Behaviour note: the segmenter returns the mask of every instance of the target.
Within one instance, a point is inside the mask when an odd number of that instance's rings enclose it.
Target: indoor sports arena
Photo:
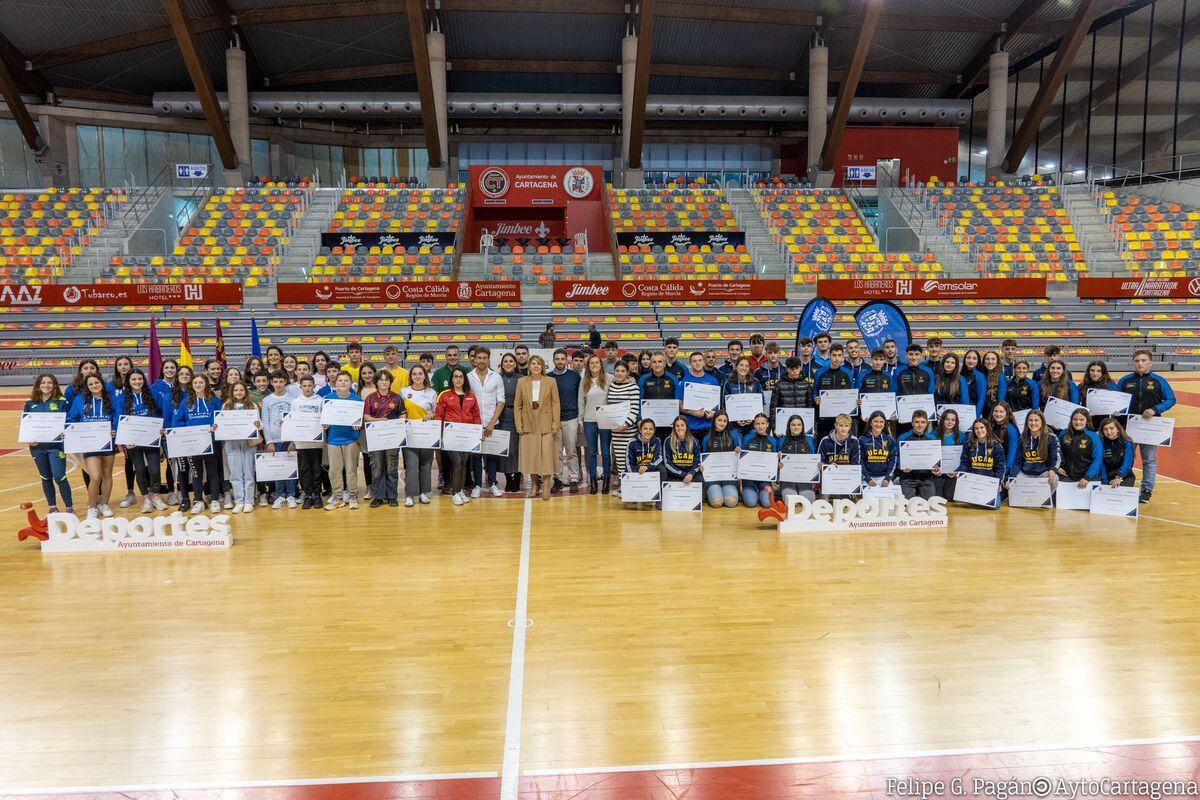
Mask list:
[[[1200,797],[1200,1],[1167,0],[0,0],[0,785],[0,797],[78,800],[825,800]]]

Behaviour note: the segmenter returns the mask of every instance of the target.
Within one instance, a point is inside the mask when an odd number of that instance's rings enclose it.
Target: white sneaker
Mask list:
[[[422,504],[430,504],[430,499],[427,494],[423,493],[419,495],[419,502]]]
[[[286,502],[289,509],[294,509],[298,507],[298,503],[294,497],[288,497]]]
[[[242,505],[242,509],[243,513],[248,513],[246,514],[252,513],[254,509],[254,504],[247,502]]]
[[[284,499],[281,495],[274,500],[270,508],[277,510],[283,507],[284,503]]]
[[[325,508],[327,510],[335,510],[341,508],[344,504],[340,497],[333,497],[326,503]]]
[[[414,507],[414,502],[412,497],[406,497],[404,504],[405,508],[410,508]]]
[[[234,505],[232,495],[231,493],[227,493],[223,500],[223,508],[227,510],[232,509]]]
[[[98,518],[98,510],[94,507],[88,507],[85,518],[89,520]]]
[[[211,513],[216,514],[222,510],[221,503],[216,500],[212,500],[209,507]]]
[[[235,504],[232,509],[231,513],[236,514],[241,512],[242,508],[242,504]]]
[[[269,505],[268,501],[267,496],[264,494],[259,496],[258,503],[258,507],[265,507]]]
[[[163,501],[159,495],[152,495],[151,500],[152,504],[155,509],[160,511],[168,509],[168,504]]]
[[[452,503],[457,506],[463,505],[466,501],[461,492],[452,495]]]
[[[115,515],[112,510],[109,506],[105,504],[101,504],[99,507],[99,512],[101,517],[105,518],[109,518]]]
[[[196,500],[192,505],[190,509],[190,513],[194,514],[198,514],[203,512],[205,507],[202,501]]]
[[[167,494],[166,503],[169,505],[176,505],[180,504],[181,500],[180,492],[171,492]]]
[[[136,503],[136,499],[134,494],[131,492],[120,501],[119,506],[121,508],[127,508],[132,506]]]
[[[478,485],[471,490],[470,497],[473,499],[477,499],[481,497],[481,489]]]
[[[358,502],[356,498],[351,498],[348,504],[349,509],[354,510],[359,508]]]
[[[503,491],[497,484],[493,483],[490,488],[490,493],[495,497],[501,497],[505,494]]]
[[[149,513],[154,510],[154,506],[152,502],[149,497],[146,497],[143,502],[141,508],[141,513]]]

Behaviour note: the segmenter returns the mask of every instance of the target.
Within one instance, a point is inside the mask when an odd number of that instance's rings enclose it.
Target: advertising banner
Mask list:
[[[445,303],[520,302],[520,283],[511,281],[455,282],[407,281],[403,282],[329,282],[281,283],[277,285],[277,302],[285,304],[298,304]]]
[[[447,231],[427,232],[393,232],[387,233],[373,232],[329,231],[321,233],[321,246],[331,248],[337,247],[362,249],[373,247],[440,247],[444,249],[453,245],[456,237],[456,233]]]
[[[786,280],[702,280],[594,281],[590,280],[570,281],[559,280],[552,283],[553,302],[621,303],[626,302],[679,301],[722,302],[744,300],[782,301],[786,299]]]
[[[243,301],[242,284],[196,283],[138,283],[134,284],[45,284],[0,286],[0,307],[139,306],[184,305],[240,305]]]
[[[656,246],[665,247],[672,244],[676,249],[686,249],[691,246],[701,247],[707,245],[717,252],[728,245],[736,247],[745,245],[745,233],[741,231],[692,231],[656,232],[621,232],[616,234],[616,239],[619,246]]]
[[[1165,277],[1132,275],[1125,277],[1082,277],[1078,279],[1077,297],[1087,299],[1160,298],[1191,298],[1200,297],[1200,278],[1192,277]]]
[[[1042,299],[1046,297],[1047,283],[1046,278],[929,278],[925,279],[854,278],[850,279],[817,279],[817,295],[829,299],[895,299],[922,300],[991,298],[1000,299]]]
[[[542,165],[478,165],[469,167],[469,180],[472,202],[475,207],[498,206],[526,207],[545,206],[562,207],[573,201],[600,199],[603,185],[603,170],[594,166]]]

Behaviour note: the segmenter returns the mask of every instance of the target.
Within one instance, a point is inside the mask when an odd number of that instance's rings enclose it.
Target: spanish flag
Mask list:
[[[193,362],[190,347],[187,322],[185,318],[181,318],[181,330],[179,366],[186,366],[189,368],[193,368]]]

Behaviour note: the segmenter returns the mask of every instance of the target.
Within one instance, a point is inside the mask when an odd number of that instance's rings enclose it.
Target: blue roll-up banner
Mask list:
[[[904,312],[892,302],[884,300],[877,300],[866,303],[855,312],[855,322],[863,338],[868,352],[883,347],[884,342],[889,339],[894,340],[901,360],[912,338],[909,322]]]
[[[828,333],[832,328],[836,315],[837,309],[829,300],[817,297],[812,299],[805,305],[797,325],[796,344],[794,352],[799,353],[799,343],[802,338],[813,339],[818,333]]]

